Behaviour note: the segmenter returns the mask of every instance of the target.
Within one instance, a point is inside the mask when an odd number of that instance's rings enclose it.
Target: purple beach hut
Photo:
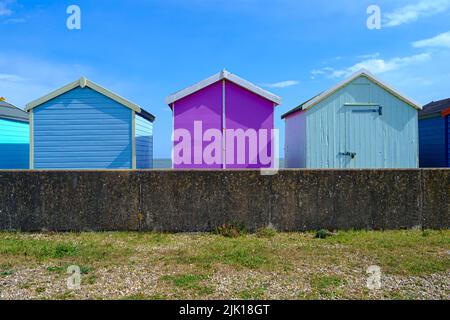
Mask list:
[[[171,107],[173,115],[173,148],[172,152],[173,168],[178,169],[249,169],[270,168],[274,167],[275,142],[274,119],[274,110],[281,102],[281,98],[223,69],[223,71],[196,84],[173,94],[166,98],[165,103]]]

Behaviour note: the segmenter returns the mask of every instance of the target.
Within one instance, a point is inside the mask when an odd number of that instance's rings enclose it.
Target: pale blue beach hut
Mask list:
[[[422,108],[419,104],[401,94],[366,70],[361,70],[332,88],[314,97],[283,115],[286,124],[285,145],[285,159],[287,168],[331,168],[418,168],[418,111]]]
[[[155,117],[137,105],[83,77],[82,78],[44,96],[28,104],[26,109],[30,115],[30,125],[31,135],[30,148],[31,152],[30,163],[32,169],[147,169],[153,167],[153,124]]]

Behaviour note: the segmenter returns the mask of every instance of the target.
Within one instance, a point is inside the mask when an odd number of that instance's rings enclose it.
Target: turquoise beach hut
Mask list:
[[[155,117],[137,105],[83,77],[82,78],[46,95],[28,104],[26,108],[30,116],[30,129],[31,133],[30,150],[30,169],[147,169],[153,167],[153,124]]]
[[[24,111],[7,102],[4,98],[0,98],[0,169],[28,169],[29,165],[29,123],[28,114]]]
[[[401,94],[390,86],[377,78],[367,70],[361,70],[332,88],[314,97],[283,115],[286,127],[285,138],[285,161],[288,168],[336,169],[373,168],[418,168],[418,111],[422,109],[417,103]]]

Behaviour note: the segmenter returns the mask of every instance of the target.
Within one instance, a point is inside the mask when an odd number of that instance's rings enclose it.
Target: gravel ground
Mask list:
[[[90,234],[0,234],[0,299],[218,299],[222,300],[245,299],[394,299],[450,300],[450,276],[449,233],[398,233],[337,234],[332,240],[317,240],[310,234],[276,234],[273,238],[260,239],[255,236],[244,236],[235,240],[216,235]],[[381,266],[381,289],[370,291],[367,287],[368,275],[365,270],[374,263]],[[66,267],[74,264],[81,265],[81,287],[76,290],[68,289]]]
[[[133,297],[147,299],[240,299],[244,298],[251,299],[381,299],[450,299],[450,273],[445,273],[422,276],[407,276],[382,275],[382,290],[370,290],[366,288],[367,275],[359,270],[318,270],[296,269],[293,274],[248,270],[237,271],[227,268],[217,271],[202,282],[212,288],[212,293],[205,296],[199,296],[195,290],[186,290],[172,287],[169,283],[161,279],[164,275],[179,274],[174,270],[168,272],[165,267],[145,265],[123,266],[99,269],[91,274],[82,275],[82,282],[80,290],[69,290],[66,283],[67,275],[47,271],[48,266],[16,270],[13,274],[0,278],[0,299],[125,299]],[[325,288],[323,292],[315,292],[315,288],[311,287],[311,280],[318,274],[331,274],[344,280],[334,288]],[[265,289],[258,293],[259,288]],[[241,294],[247,292],[247,297]]]

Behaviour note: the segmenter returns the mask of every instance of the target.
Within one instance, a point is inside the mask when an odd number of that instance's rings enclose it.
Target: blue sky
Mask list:
[[[0,0],[0,96],[21,107],[33,100],[84,75],[94,81],[140,105],[157,117],[155,124],[155,158],[170,158],[171,113],[163,101],[167,95],[212,75],[224,68],[282,97],[284,102],[276,111],[276,126],[280,128],[282,143],[284,126],[279,116],[303,101],[335,84],[360,67],[365,67],[409,97],[421,103],[450,97],[450,0],[334,0],[301,1],[297,0],[205,0],[117,1],[113,0],[51,1]],[[66,26],[66,8],[74,3],[81,8],[81,30],[69,30]],[[382,29],[370,30],[366,27],[368,5],[379,5],[382,15]]]

